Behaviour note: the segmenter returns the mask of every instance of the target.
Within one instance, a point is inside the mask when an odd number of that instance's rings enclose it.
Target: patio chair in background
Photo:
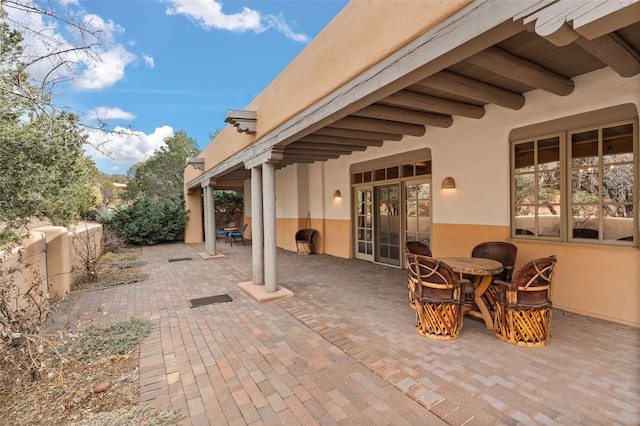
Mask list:
[[[498,241],[478,243],[472,250],[471,257],[482,258],[495,260],[502,263],[504,269],[501,273],[494,275],[494,279],[510,282],[511,281],[517,254],[517,248],[513,243]],[[498,290],[494,285],[490,285],[488,289],[484,294],[489,303],[489,307],[495,311],[495,294]]]
[[[450,340],[458,337],[463,324],[463,317],[464,287],[469,281],[465,279],[458,279],[458,275],[445,263],[435,258],[408,253],[409,274],[415,281],[415,287],[413,293],[416,315],[416,328],[419,333],[427,337],[439,340]]]
[[[241,240],[243,244],[244,245],[245,245],[244,234],[248,224],[245,223],[245,224],[240,227],[237,231],[230,231],[229,234],[229,239],[232,246],[233,242],[234,241]]]
[[[225,238],[225,241],[228,237],[228,232],[230,231],[225,231],[225,228],[232,228],[236,227],[236,223],[234,222],[230,222],[223,228],[221,228],[217,229],[216,234],[216,241],[220,238]]]
[[[551,293],[553,281],[553,272],[557,260],[555,256],[550,256],[533,260],[529,262],[516,272],[511,283],[495,279],[494,283],[498,288],[496,295],[496,309],[494,319],[494,333],[500,339],[516,345],[530,347],[537,347],[546,345],[548,341],[552,310]]]

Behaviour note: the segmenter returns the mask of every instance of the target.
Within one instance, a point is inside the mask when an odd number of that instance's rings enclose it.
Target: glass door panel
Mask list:
[[[405,183],[405,203],[406,207],[405,216],[405,229],[406,241],[419,241],[430,247],[430,242],[431,220],[430,213],[431,209],[430,182],[412,183]]]
[[[371,188],[359,188],[355,190],[355,241],[355,257],[359,259],[373,261],[373,197]]]
[[[376,225],[375,230],[376,239],[375,244],[375,260],[378,262],[396,266],[400,266],[401,246],[400,184],[393,184],[375,187],[375,221]]]

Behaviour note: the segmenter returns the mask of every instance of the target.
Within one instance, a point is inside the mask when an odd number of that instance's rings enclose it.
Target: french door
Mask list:
[[[358,187],[354,188],[354,233],[355,247],[354,254],[356,258],[396,266],[401,266],[403,261],[403,248],[405,242],[415,240],[420,241],[430,246],[431,234],[431,179],[413,181],[407,181],[390,184]]]
[[[375,261],[395,266],[400,266],[401,262],[401,212],[400,183],[380,186],[374,187],[375,217]]]
[[[359,188],[355,189],[355,204],[354,208],[355,214],[355,257],[359,259],[373,261],[373,191],[371,187]]]

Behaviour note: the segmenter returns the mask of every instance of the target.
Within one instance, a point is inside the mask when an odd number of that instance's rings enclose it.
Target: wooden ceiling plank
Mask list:
[[[640,73],[640,54],[622,39],[614,33],[612,33],[592,40],[588,40],[583,37],[578,37],[575,42],[579,46],[589,53],[598,58],[622,77],[626,78],[634,76]]]
[[[362,117],[348,116],[332,124],[332,127],[360,130],[364,130],[377,131],[385,133],[395,133],[413,136],[420,136],[424,135],[426,131],[425,126],[421,125],[407,123],[403,123],[385,120],[380,120]]]
[[[560,96],[566,96],[573,92],[574,84],[572,80],[550,71],[532,62],[522,58],[517,57],[497,47],[491,47],[466,59],[466,62],[479,66],[504,77],[509,78]]]
[[[456,94],[479,101],[493,104],[515,110],[519,110],[524,106],[525,100],[524,96],[492,85],[447,71],[442,71],[426,79],[415,84],[418,86],[441,90],[449,93]]]
[[[478,119],[483,117],[485,112],[484,108],[480,106],[472,105],[419,93],[406,90],[402,90],[383,99],[381,102],[386,104],[429,111],[442,114],[455,115]]]
[[[453,121],[452,116],[446,115],[436,114],[379,104],[373,104],[352,114],[353,116],[380,119],[408,123],[432,126],[437,127],[446,128],[450,127]]]

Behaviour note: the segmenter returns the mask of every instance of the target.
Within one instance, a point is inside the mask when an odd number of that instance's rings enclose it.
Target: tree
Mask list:
[[[183,175],[187,158],[197,156],[200,152],[196,141],[188,136],[185,131],[181,130],[172,136],[164,139],[165,145],[159,149],[147,160],[132,167],[133,172],[128,173],[133,177],[125,192],[125,197],[132,200],[141,196],[176,201],[184,199],[183,189],[184,183]]]
[[[102,204],[106,207],[110,207],[118,204],[126,187],[129,182],[129,178],[121,174],[110,175],[105,173],[100,172],[98,176],[98,182],[100,189]]]
[[[41,218],[48,217],[54,224],[67,225],[95,203],[93,195],[94,178],[97,171],[92,161],[85,159],[82,147],[87,141],[79,127],[77,116],[63,111],[50,110],[43,114],[42,104],[48,103],[49,95],[40,93],[30,82],[22,61],[21,33],[10,29],[6,23],[0,21],[0,57],[2,65],[0,69],[0,242],[14,239],[33,217]]]
[[[34,2],[30,0],[0,0],[0,35],[2,39],[1,76],[0,92],[29,105],[36,115],[58,113],[63,110],[51,102],[53,90],[55,86],[73,79],[80,68],[100,63],[99,48],[105,44],[102,29],[93,26],[92,21],[80,20],[71,8],[74,2],[66,2],[67,11],[57,10],[53,2]],[[63,26],[70,38],[59,37],[55,30]],[[28,41],[29,48],[25,49],[22,42],[25,37]],[[38,70],[38,81],[29,70]],[[9,68],[13,71],[9,74],[3,73]],[[26,77],[28,72],[30,78],[14,78],[17,76]]]

